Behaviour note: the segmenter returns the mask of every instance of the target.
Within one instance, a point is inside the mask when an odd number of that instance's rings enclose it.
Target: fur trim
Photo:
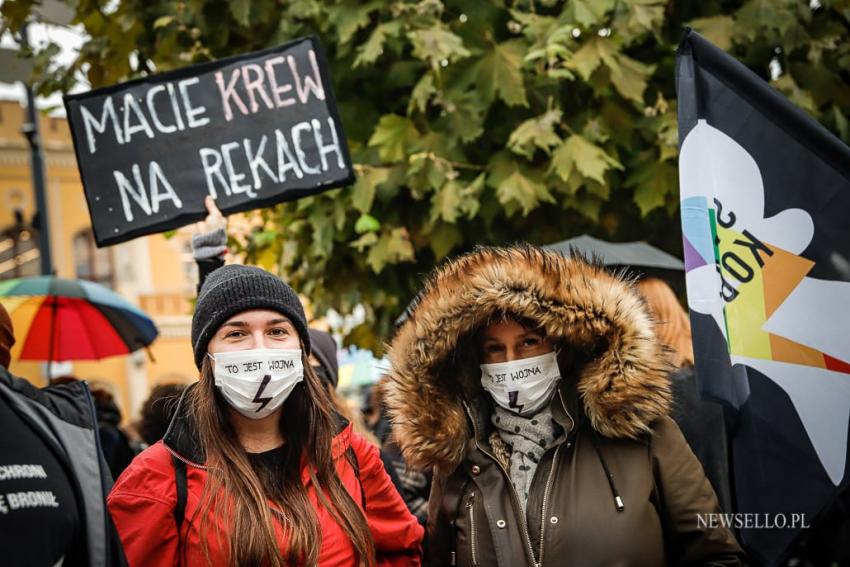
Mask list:
[[[631,283],[580,257],[567,258],[558,253],[526,245],[503,248],[480,248],[443,265],[431,275],[418,297],[407,321],[401,326],[390,347],[391,373],[384,390],[384,400],[393,419],[394,433],[410,466],[451,471],[463,460],[471,437],[462,400],[472,387],[480,389],[476,367],[465,375],[462,369],[476,358],[465,353],[470,347],[458,343],[497,313],[511,313],[536,322],[551,339],[583,352],[595,352],[594,356],[580,368],[576,388],[592,427],[604,437],[638,439],[658,417],[670,414],[669,360],[654,334],[652,319]]]

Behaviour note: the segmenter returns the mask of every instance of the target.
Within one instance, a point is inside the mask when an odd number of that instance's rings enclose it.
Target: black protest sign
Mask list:
[[[303,197],[352,183],[354,174],[323,53],[317,40],[310,37],[258,52],[161,74],[64,98],[97,245],[112,245],[143,235],[179,227],[205,218],[204,196],[211,195],[225,214],[244,211]]]

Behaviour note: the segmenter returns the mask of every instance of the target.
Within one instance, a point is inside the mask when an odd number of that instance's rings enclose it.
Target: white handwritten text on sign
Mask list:
[[[112,244],[143,235],[175,228],[204,218],[204,197],[211,194],[225,213],[257,208],[350,184],[353,180],[351,163],[324,62],[317,40],[306,38],[266,51],[184,69],[66,98],[65,102],[98,245]]]

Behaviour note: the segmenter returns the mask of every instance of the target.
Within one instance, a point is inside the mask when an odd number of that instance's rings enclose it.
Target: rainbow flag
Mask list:
[[[761,514],[771,518],[801,514],[816,528],[819,517],[848,485],[848,427],[850,423],[850,149],[746,67],[689,29],[680,45],[677,58],[681,210],[689,307],[693,330],[697,376],[704,395],[724,402],[734,416],[736,425],[730,440],[736,512]],[[779,564],[804,528],[799,525],[785,528],[745,527],[738,534],[754,558],[767,565]]]

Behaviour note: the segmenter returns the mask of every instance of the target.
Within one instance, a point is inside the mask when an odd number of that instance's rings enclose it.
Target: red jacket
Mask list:
[[[165,438],[139,455],[119,478],[108,498],[108,506],[121,538],[130,567],[161,567],[207,565],[199,534],[200,519],[195,517],[207,474],[204,466],[195,463],[204,462],[191,432],[175,420]],[[355,501],[360,505],[365,495],[365,515],[373,537],[379,566],[420,566],[422,537],[424,530],[408,510],[384,469],[378,450],[359,435],[348,424],[335,439],[333,449],[338,475]],[[324,507],[320,506],[305,469],[302,478],[318,515],[322,537],[319,565],[330,567],[354,565],[354,548],[349,539]],[[188,491],[184,520],[178,537],[176,522],[173,515],[177,497],[172,453],[186,462]],[[227,559],[216,545],[215,531],[211,522],[209,541],[211,565],[227,565]],[[359,482],[352,464],[345,454],[349,446],[354,450],[359,467]]]

